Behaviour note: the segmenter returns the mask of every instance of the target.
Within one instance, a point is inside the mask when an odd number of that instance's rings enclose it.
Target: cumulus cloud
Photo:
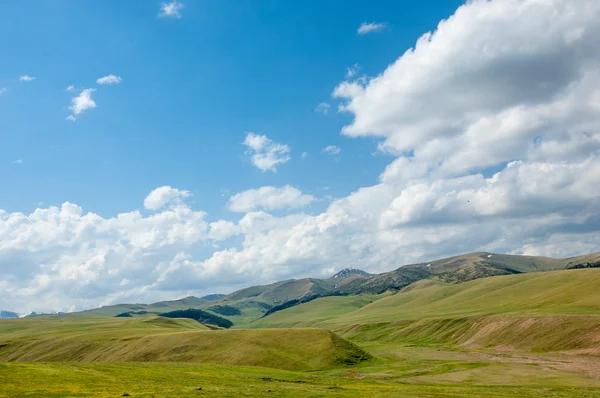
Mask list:
[[[230,197],[229,202],[229,209],[236,212],[248,212],[258,210],[271,210],[287,208],[298,208],[303,207],[313,202],[316,198],[314,196],[304,194],[299,190],[289,185],[278,188],[271,186],[266,186],[256,189],[247,190],[236,194]]]
[[[75,92],[76,90],[75,86],[73,85],[69,85],[65,90],[68,92]]]
[[[253,133],[248,133],[243,143],[244,145],[248,147],[247,153],[251,155],[252,164],[263,171],[276,171],[278,166],[287,162],[291,159],[290,154],[290,149],[288,145],[276,143],[271,140],[267,136]]]
[[[72,98],[71,102],[71,106],[69,108],[73,113],[66,118],[73,121],[76,120],[77,116],[88,109],[92,109],[96,107],[96,103],[92,98],[92,94],[97,89],[89,88],[80,92],[78,96]]]
[[[11,162],[14,164],[21,164],[23,163],[23,159],[18,159]]]
[[[144,200],[144,207],[149,210],[159,210],[163,208],[168,204],[180,204],[182,200],[186,198],[192,196],[190,192],[185,190],[181,190],[167,186],[163,186],[153,190]]]
[[[96,83],[102,85],[107,84],[111,85],[113,84],[117,84],[121,83],[122,79],[121,77],[111,74],[108,75],[100,78],[96,80]]]
[[[216,241],[222,241],[227,239],[235,235],[237,235],[241,232],[240,227],[231,221],[220,220],[215,222],[210,223],[209,236]]]
[[[476,250],[565,257],[600,250],[600,54],[595,49],[600,30],[600,3],[594,0],[510,0],[474,1],[467,2],[373,79],[340,83],[333,94],[344,101],[343,108],[353,119],[341,132],[348,137],[370,137],[380,142],[380,151],[395,155],[373,186],[357,187],[351,194],[332,200],[324,212],[314,215],[291,211],[279,216],[268,213],[273,209],[290,208],[305,195],[293,187],[264,187],[232,195],[229,205],[243,212],[237,221],[206,220],[209,215],[186,206],[184,191],[162,186],[148,207],[156,211],[147,216],[135,211],[104,218],[68,202],[59,207],[40,208],[29,214],[0,212],[0,308],[26,311],[36,304],[55,309],[88,307],[117,302],[145,302],[218,290],[226,292],[239,287],[289,278],[318,275],[326,268],[358,267],[372,272],[385,271],[398,266]],[[262,135],[248,134],[244,143],[258,168],[270,170],[283,163],[273,159],[289,159],[289,148]]]
[[[105,218],[93,213],[86,213],[78,206],[68,202],[59,207],[40,208],[29,214],[0,212],[0,270],[4,284],[0,282],[0,308],[10,307],[22,312],[33,309],[50,310],[87,307],[135,296],[142,297],[157,281],[165,264],[187,249],[209,242],[213,239],[222,239],[229,233],[224,225],[210,225],[204,220],[206,213],[191,210],[185,205],[174,206],[146,217],[135,211],[119,214],[111,218]],[[160,297],[162,293],[156,288],[154,297]],[[121,283],[125,279],[129,280],[125,289]]]
[[[163,3],[161,4],[159,16],[162,17],[169,17],[178,19],[182,17],[181,11],[184,7],[183,3],[182,3],[175,0],[169,3]]]
[[[5,88],[0,88],[0,96],[7,92],[7,89]]]
[[[379,32],[385,29],[386,25],[386,23],[377,23],[373,22],[367,23],[368,22],[363,22],[359,27],[357,30],[357,34],[362,35],[369,34],[367,33]]]
[[[30,75],[24,74],[26,75],[22,75],[19,77],[19,81],[28,82],[30,82],[36,79],[36,77],[28,76]]]
[[[323,149],[323,153],[325,153],[331,155],[336,155],[340,153],[341,151],[342,150],[338,147],[334,145],[329,145]]]

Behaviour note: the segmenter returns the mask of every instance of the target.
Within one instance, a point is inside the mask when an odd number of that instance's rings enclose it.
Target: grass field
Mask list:
[[[431,280],[419,281],[398,293],[369,303],[370,297],[355,296],[323,298],[276,313],[251,324],[254,327],[292,327],[298,325],[328,328],[353,341],[362,342],[384,341],[392,343],[454,345],[473,347],[496,347],[519,350],[532,350],[537,352],[564,351],[587,354],[600,355],[600,269],[583,269],[491,277],[459,284],[447,284]]]
[[[368,354],[353,344],[326,330],[314,329],[209,330],[204,326],[190,319],[150,318],[96,318],[84,320],[56,317],[7,320],[0,323],[0,360],[24,362],[81,362],[85,363],[104,362],[187,362],[259,366],[293,370],[316,370],[340,364],[351,364],[369,358]]]
[[[490,314],[542,315],[600,314],[600,269],[574,270],[545,272],[485,278],[459,284],[447,284],[427,280],[418,282],[399,293],[375,302],[340,317],[335,321],[343,324],[395,321],[403,319],[421,319],[431,317],[448,317]]]
[[[155,317],[124,318],[69,316],[52,316],[0,321],[0,365],[0,397],[126,396],[141,397],[203,396],[394,397],[600,397],[600,288],[600,268],[493,277],[457,284],[448,284],[430,280],[418,282],[396,294],[327,297],[281,311],[250,324],[254,329],[212,330],[192,320]]]
[[[600,383],[597,375],[589,374],[588,370],[600,369],[600,362],[588,357],[582,362],[577,358],[534,355],[523,356],[467,351],[445,350],[376,343],[364,346],[379,358],[354,366],[337,366],[318,371],[305,372],[289,371],[260,367],[226,366],[190,363],[14,363],[0,363],[0,397],[72,397],[95,396],[106,397],[129,396],[137,397],[208,396],[223,397],[246,396],[278,396],[317,397],[321,396],[354,397],[395,397],[399,396],[420,397],[600,397]]]
[[[252,327],[290,327],[300,323],[306,326],[324,326],[331,327],[371,323],[394,322],[401,320],[413,320],[429,318],[445,318],[495,314],[516,315],[600,315],[600,268],[575,270],[544,272],[485,278],[458,284],[450,284],[429,280],[418,281],[396,294],[374,300],[380,296],[354,296],[321,298],[305,304],[278,312],[253,323]],[[305,315],[315,313],[314,317]]]
[[[253,328],[306,327],[312,327],[345,314],[352,312],[384,296],[385,295],[361,295],[359,296],[335,296],[320,298],[304,304],[274,313],[264,318],[254,321],[248,325]]]
[[[81,397],[86,396],[109,397],[129,396],[136,397],[189,397],[206,396],[221,397],[254,396],[318,397],[322,396],[343,397],[516,397],[600,397],[600,389],[594,387],[593,381],[566,372],[554,371],[540,379],[546,372],[533,366],[488,365],[484,362],[471,362],[428,360],[419,358],[396,368],[385,368],[386,373],[370,374],[376,368],[354,369],[339,369],[334,371],[313,373],[292,372],[256,367],[229,367],[210,365],[171,363],[116,364],[12,363],[0,364],[0,397],[26,396],[35,397]],[[470,380],[460,380],[461,372],[472,372],[478,369],[486,369],[478,374],[486,374],[487,385],[479,385]],[[521,374],[513,378],[523,385],[498,384],[507,377],[497,374]]]

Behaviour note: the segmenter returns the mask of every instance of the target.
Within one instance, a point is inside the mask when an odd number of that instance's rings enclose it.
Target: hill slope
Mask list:
[[[341,317],[337,321],[346,323],[391,322],[403,319],[421,319],[426,317],[479,315],[484,314],[600,314],[600,269],[581,269],[493,277],[475,280],[459,284],[450,284],[434,281],[422,281],[396,294],[374,302]]]
[[[277,282],[269,285],[254,286],[239,290],[223,297],[217,295],[207,296],[210,300],[188,297],[180,300],[160,302],[148,305],[144,304],[124,304],[104,307],[75,314],[69,316],[114,316],[121,313],[147,311],[149,316],[175,310],[182,310],[190,308],[209,311],[213,308],[230,307],[228,314],[220,314],[233,322],[235,328],[246,327],[253,321],[262,317],[275,306],[287,309],[289,301],[322,296],[353,295],[365,294],[376,295],[386,292],[396,292],[418,281],[431,280],[446,283],[461,283],[492,276],[509,275],[566,269],[588,268],[600,266],[600,252],[566,259],[498,254],[483,252],[478,252],[427,262],[404,266],[392,271],[376,275],[371,275],[361,270],[345,269],[328,279],[309,278]]]
[[[369,358],[369,354],[358,347],[329,331],[317,329],[241,330],[231,331],[211,331],[194,321],[185,319],[151,318],[123,319],[119,318],[97,319],[67,319],[52,317],[43,317],[34,319],[7,321],[0,324],[0,361],[35,362],[81,362],[86,363],[109,362],[192,362],[231,365],[259,366],[293,370],[312,370],[324,368],[339,363],[345,364],[356,363]]]
[[[269,285],[255,286],[239,290],[222,298],[221,301],[231,301],[251,298],[273,304],[280,303],[291,300],[314,294],[323,294],[331,291],[335,283],[329,280],[323,280],[311,278],[295,279],[278,282]]]
[[[563,259],[558,259],[543,257],[498,254],[483,252],[476,252],[429,262],[407,265],[390,272],[376,275],[366,280],[354,281],[338,289],[338,293],[349,294],[359,294],[363,293],[378,294],[388,290],[399,290],[417,281],[424,279],[434,279],[442,282],[453,283],[459,283],[492,276],[559,270],[585,265],[600,264],[600,252],[587,255]]]
[[[289,308],[269,315],[253,322],[248,327],[255,328],[278,328],[301,327],[311,327],[348,313],[350,313],[380,298],[382,296],[366,295],[359,295],[355,296],[333,296],[320,298],[301,305]]]
[[[191,296],[177,300],[157,302],[150,304],[120,304],[102,307],[94,309],[68,314],[70,316],[83,316],[87,317],[94,316],[103,316],[112,317],[123,313],[147,311],[151,315],[157,315],[160,313],[178,310],[182,310],[191,308],[196,309],[204,308],[210,305],[211,301],[206,300]]]
[[[338,310],[351,307],[357,296],[321,298],[305,304],[279,312],[254,323],[257,327],[286,327],[309,324],[315,326],[329,328],[354,341],[403,342],[422,344],[458,344],[471,347],[500,346],[529,350],[551,351],[562,350],[600,355],[600,269],[577,269],[484,278],[459,284],[451,284],[433,280],[419,281],[397,293],[349,311]],[[310,323],[311,313],[316,313],[315,321]]]

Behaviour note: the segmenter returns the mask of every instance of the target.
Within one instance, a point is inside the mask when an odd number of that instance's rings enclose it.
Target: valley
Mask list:
[[[268,393],[281,396],[464,396],[494,397],[501,396],[600,397],[600,273],[597,254],[562,260],[478,253],[404,267],[376,276],[349,269],[329,279],[300,279],[253,287],[209,300],[193,297],[151,304],[123,304],[75,313],[0,320],[0,396],[14,396],[29,390],[32,396],[199,396],[263,396]],[[193,310],[209,315],[206,325],[194,319],[164,317],[170,313],[184,314]],[[230,321],[232,326],[227,330],[210,323],[212,318]],[[42,380],[31,390],[24,378]],[[410,278],[419,278],[405,285]]]

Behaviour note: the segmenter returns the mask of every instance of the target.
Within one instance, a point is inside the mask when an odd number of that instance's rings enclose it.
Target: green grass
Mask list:
[[[259,301],[251,298],[244,298],[237,300],[218,301],[216,302],[207,301],[193,297],[190,297],[179,300],[161,302],[147,305],[145,304],[118,304],[80,312],[65,314],[64,316],[70,318],[112,317],[122,313],[132,313],[133,317],[140,317],[144,318],[157,316],[158,314],[168,312],[179,310],[194,309],[200,309],[206,311],[211,311],[210,308],[216,305],[229,305],[241,311],[241,315],[227,316],[215,312],[215,314],[233,322],[235,328],[245,328],[253,321],[262,317],[266,309]],[[138,315],[134,313],[141,311],[148,311],[148,314]]]
[[[307,327],[311,327],[334,318],[354,311],[384,296],[382,295],[361,295],[357,296],[335,296],[320,298],[304,304],[274,313],[268,316],[250,323],[249,327],[256,328],[272,328]]]
[[[381,341],[410,344],[459,345],[473,347],[501,347],[505,349],[543,352],[552,351],[569,351],[588,354],[600,354],[600,269],[567,270],[485,278],[459,284],[448,284],[431,280],[419,281],[396,294],[368,303],[361,301],[367,299],[356,296],[323,298],[270,315],[252,324],[258,327],[283,327],[308,326],[328,328],[355,342]]]
[[[445,284],[440,282],[420,281],[399,293],[375,302],[333,320],[334,323],[349,324],[379,322],[391,322],[406,319],[420,319],[432,317],[459,317],[487,314],[541,315],[600,314],[600,269],[584,269],[582,270],[568,270],[493,277],[475,280],[459,284]]]
[[[0,321],[0,365],[0,397],[121,396],[125,394],[135,397],[237,396],[438,397],[600,397],[600,268],[493,277],[457,284],[448,284],[433,280],[419,281],[394,295],[327,297],[281,311],[252,323],[253,329],[211,330],[192,320],[155,317],[122,318],[70,316],[52,316]],[[240,324],[250,324],[252,317],[260,313],[259,307],[241,299]],[[332,331],[305,327],[324,327]]]
[[[378,377],[362,376],[356,377],[356,373],[348,372],[340,374],[287,372],[273,369],[172,363],[160,364],[153,363],[137,364],[60,364],[56,363],[40,364],[0,363],[0,397],[82,397],[86,396],[103,397],[117,397],[127,395],[134,397],[193,397],[202,396],[225,397],[250,396],[320,397],[324,396],[339,397],[488,397],[600,397],[600,389],[591,387],[541,385],[531,386],[473,385],[469,383],[438,384],[417,382],[411,383]],[[466,365],[436,369],[437,376],[449,371],[475,367]],[[419,369],[432,363],[424,362],[415,366]],[[417,370],[411,377],[416,378],[421,373]]]
[[[307,294],[324,293],[332,289],[334,285],[333,281],[308,278],[303,279],[296,279],[281,281],[269,285],[255,286],[239,290],[221,299],[223,302],[254,298],[271,304],[283,302],[301,297]]]
[[[267,329],[224,331],[207,329],[193,320],[162,318],[113,318],[77,319],[54,317],[10,320],[0,322],[0,361],[36,362],[189,362],[270,367],[291,370],[312,370],[325,368],[341,363],[354,363],[369,358],[368,354],[355,345],[340,338],[333,333],[322,329]]]
[[[146,304],[121,304],[103,307],[85,311],[66,314],[69,317],[83,317],[87,318],[92,317],[112,317],[125,312],[130,312],[147,311],[156,315],[160,313],[178,310],[193,309],[203,309],[209,307],[211,304],[204,304],[190,303],[186,300],[180,300],[182,301],[162,302],[148,305]],[[151,314],[147,316],[154,316]]]

